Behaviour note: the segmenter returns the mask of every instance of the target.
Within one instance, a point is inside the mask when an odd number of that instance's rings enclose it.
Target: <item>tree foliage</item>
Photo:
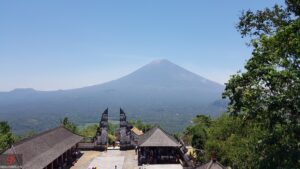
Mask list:
[[[203,115],[199,115],[193,119],[192,124],[191,126],[187,127],[186,131],[185,129],[183,140],[187,143],[191,144],[196,149],[195,153],[198,161],[200,162],[204,162],[205,160],[205,158],[203,156],[204,147],[207,140],[208,135],[207,133],[208,129],[211,125],[212,121],[210,117]]]
[[[90,138],[94,138],[96,136],[97,128],[100,126],[97,124],[90,124],[92,125],[88,125],[82,128],[79,128],[78,130],[78,134],[85,137]],[[113,144],[111,143],[116,140],[115,133],[116,129],[117,131],[118,126],[117,124],[109,123],[108,124],[108,140],[109,144]]]
[[[255,124],[261,131],[265,131],[254,144],[256,145],[251,153],[258,155],[257,168],[300,168],[300,161],[300,84],[300,27],[299,12],[300,0],[286,0],[286,8],[277,5],[272,9],[266,9],[262,11],[253,12],[249,11],[243,13],[240,22],[237,27],[243,36],[250,36],[253,49],[252,56],[245,66],[245,72],[239,73],[233,76],[226,85],[224,96],[230,99],[228,111],[231,115],[235,116],[240,119],[244,126]]]
[[[237,27],[243,37],[248,36],[251,38],[249,45],[253,48],[252,57],[247,61],[244,71],[232,76],[226,85],[225,91],[223,96],[229,99],[228,112],[219,118],[211,120],[208,126],[200,117],[193,120],[199,119],[199,123],[195,123],[187,129],[185,133],[190,139],[194,147],[203,150],[202,157],[197,160],[209,160],[212,152],[217,152],[218,159],[222,164],[236,168],[272,168],[289,169],[300,168],[300,21],[299,17],[300,5],[300,0],[286,0],[286,6],[282,6],[276,5],[272,8],[268,8],[254,12],[250,11],[243,12]]]
[[[69,117],[65,117],[63,118],[65,119],[61,120],[61,124],[66,128],[73,132],[74,133],[78,133],[78,130],[76,125],[67,118]]]
[[[264,131],[259,129],[255,124],[245,125],[241,119],[237,117],[232,116],[225,114],[220,117],[214,120],[213,120],[212,124],[208,130],[208,136],[207,141],[205,145],[205,158],[208,160],[213,152],[217,153],[218,160],[223,164],[227,166],[231,166],[233,168],[257,168],[258,155],[251,151],[255,148],[255,144],[264,133]]]
[[[11,129],[7,122],[3,121],[1,121],[0,124],[0,152],[1,152],[10,147],[14,141],[13,135],[12,134]]]
[[[78,129],[79,136],[80,135],[86,137],[95,137],[97,130],[98,127],[100,127],[96,124],[90,124],[92,125],[88,125],[84,127]]]
[[[187,128],[184,134],[185,142],[190,144],[194,147],[196,151],[195,151],[198,162],[203,163],[208,161],[211,159],[211,155],[216,153],[218,159],[222,164],[226,166],[230,166],[233,168],[252,168],[248,166],[255,166],[258,159],[257,155],[252,153],[251,151],[254,147],[254,143],[263,132],[259,130],[255,125],[248,126],[244,126],[242,122],[239,118],[232,116],[227,115],[229,114],[225,114],[215,119],[211,119],[211,118],[203,115],[199,115],[193,119],[193,124]]]

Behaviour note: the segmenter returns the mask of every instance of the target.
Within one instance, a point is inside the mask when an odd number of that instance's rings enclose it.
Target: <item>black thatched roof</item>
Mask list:
[[[170,135],[162,129],[160,127],[156,126],[147,132],[143,135],[140,136],[139,141],[139,146],[142,147],[179,147],[181,146],[179,142],[172,136]]]
[[[23,162],[22,169],[41,169],[45,167],[69,149],[75,145],[83,139],[82,137],[73,133],[67,129],[63,127],[58,127],[51,130],[41,133],[30,138],[25,139],[17,143],[13,144],[12,148],[5,151],[4,154],[22,154]]]
[[[225,167],[217,161],[215,161],[211,160],[211,161],[200,166],[195,169],[226,169],[226,167]]]

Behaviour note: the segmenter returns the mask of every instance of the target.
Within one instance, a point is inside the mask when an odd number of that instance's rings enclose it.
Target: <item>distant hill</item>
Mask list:
[[[112,119],[118,119],[118,109],[121,107],[125,110],[129,118],[140,119],[147,122],[158,123],[171,132],[180,130],[186,126],[195,115],[200,113],[215,116],[224,110],[227,104],[220,104],[221,94],[225,86],[204,78],[166,60],[156,60],[144,66],[130,74],[119,79],[102,84],[81,88],[69,90],[47,91],[37,91],[33,89],[18,89],[8,92],[0,92],[0,119],[5,119],[12,125],[15,132],[22,133],[28,130],[45,130],[59,124],[59,120],[66,116],[78,124],[97,122],[103,110],[108,107],[110,110],[109,112]]]

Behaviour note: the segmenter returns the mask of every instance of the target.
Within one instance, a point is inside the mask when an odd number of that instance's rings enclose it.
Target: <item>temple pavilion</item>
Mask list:
[[[60,127],[55,128],[25,139],[12,145],[12,147],[5,151],[4,154],[15,155],[15,156],[20,163],[18,166],[23,169],[56,169],[60,168],[65,167],[72,164],[78,154],[77,149],[77,145],[83,138],[80,136],[73,133],[64,127],[60,126]],[[20,154],[22,159],[18,159],[19,157]],[[20,162],[23,161],[23,163]]]
[[[146,164],[173,164],[180,163],[180,159],[179,150],[181,145],[180,144],[176,139],[167,133],[162,129],[160,127],[156,126],[147,132],[139,138],[138,149],[138,161],[139,165]]]

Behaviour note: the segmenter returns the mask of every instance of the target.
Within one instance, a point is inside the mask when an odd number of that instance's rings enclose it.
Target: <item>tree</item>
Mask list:
[[[14,141],[13,136],[11,132],[11,129],[7,122],[3,121],[1,121],[0,124],[0,152],[1,152],[10,147]]]
[[[82,136],[86,137],[93,138],[96,136],[97,128],[100,126],[97,124],[93,124],[80,128],[79,127],[78,133]],[[109,123],[108,124],[108,143],[111,145],[116,139],[115,134],[116,129],[117,131],[118,126],[117,124]]]
[[[254,124],[261,130],[266,132],[259,136],[252,153],[259,156],[256,168],[300,168],[300,70],[300,21],[299,17],[300,5],[300,0],[286,0],[286,8],[276,5],[271,9],[266,8],[265,10],[253,12],[251,11],[244,12],[237,27],[242,36],[250,36],[251,40],[250,44],[253,48],[252,56],[245,66],[245,71],[232,76],[226,86],[224,94],[230,101],[228,111],[231,115],[238,117],[245,126]]]
[[[197,115],[192,121],[192,125],[188,126],[184,133],[183,140],[187,143],[191,145],[196,149],[195,153],[198,161],[200,162],[204,162],[205,160],[204,156],[203,155],[205,144],[207,140],[208,135],[207,134],[208,129],[210,126],[212,122],[211,118],[207,116],[203,115]]]
[[[62,121],[61,119],[61,124],[66,128],[73,132],[73,133],[77,133],[78,131],[76,125],[70,121],[69,121],[68,117],[65,117]]]
[[[260,136],[263,135],[264,131],[257,128],[255,124],[244,125],[241,119],[234,116],[230,116],[226,113],[221,116],[213,120],[210,127],[207,130],[207,138],[204,147],[204,159],[209,160],[212,154],[216,153],[218,159],[223,165],[228,166],[235,169],[236,168],[242,169],[257,168],[257,162],[259,157],[251,150],[255,148],[255,144]]]
[[[115,135],[115,133],[119,127],[119,125],[118,124],[114,124],[109,122],[108,125],[108,133],[112,135]]]
[[[97,124],[93,124],[85,126],[81,128],[80,127],[78,133],[82,136],[86,137],[90,137],[92,138],[96,136],[97,128],[100,126]]]

